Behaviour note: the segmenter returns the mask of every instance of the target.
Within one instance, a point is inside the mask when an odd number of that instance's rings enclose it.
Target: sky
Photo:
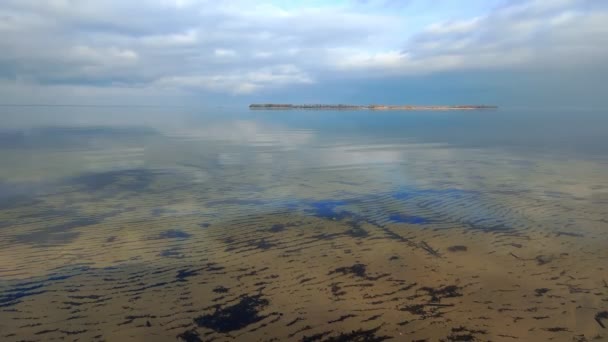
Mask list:
[[[253,102],[435,104],[459,103],[529,105],[547,104],[594,105],[605,104],[608,93],[604,84],[608,71],[608,2],[600,0],[284,0],[263,1],[219,0],[1,0],[0,9],[0,104],[237,105]]]

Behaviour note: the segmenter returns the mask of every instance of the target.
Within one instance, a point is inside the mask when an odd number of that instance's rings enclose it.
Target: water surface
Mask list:
[[[608,338],[608,117],[603,110],[558,110],[515,108],[486,111],[440,112],[256,111],[232,108],[52,107],[1,107],[0,140],[0,339],[10,341],[59,339],[96,341],[135,340],[155,341],[258,340],[346,341],[419,340],[553,340],[578,341]]]

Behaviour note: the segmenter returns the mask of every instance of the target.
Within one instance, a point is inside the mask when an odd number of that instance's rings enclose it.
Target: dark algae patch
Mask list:
[[[414,315],[421,315],[421,316],[426,314],[425,305],[421,304],[414,304],[410,305],[407,305],[400,309],[400,311],[403,311],[408,312]]]
[[[270,242],[265,239],[261,239],[256,241],[252,241],[246,246],[250,247],[254,247],[255,249],[264,250],[264,251],[276,246],[276,245]]]
[[[379,315],[375,315],[361,321],[364,322],[368,322],[376,320],[382,317],[384,315],[380,314]]]
[[[229,292],[229,289],[223,286],[218,286],[213,289],[213,292],[218,293],[225,293]]]
[[[366,271],[366,265],[359,263],[358,263],[348,267],[340,267],[328,273],[328,275],[330,275],[338,273],[345,275],[347,275],[351,274],[358,277],[362,277],[364,278],[367,276]]]
[[[183,269],[185,270],[179,270],[176,275],[175,277],[176,277],[178,281],[186,281],[186,277],[187,278],[198,275],[198,272],[194,270],[189,270]]]
[[[353,228],[347,231],[346,234],[354,238],[364,238],[368,236],[369,234],[367,231],[359,227],[353,227]]]
[[[479,340],[476,335],[484,335],[488,333],[484,330],[477,330],[469,329],[463,326],[459,326],[461,327],[456,327],[451,329],[451,333],[447,336],[445,340],[440,341],[477,341]]]
[[[349,318],[357,317],[357,315],[352,314],[349,314],[341,316],[340,317],[334,320],[328,321],[328,323],[332,323],[341,322]]]
[[[157,238],[160,239],[186,239],[191,237],[192,235],[183,231],[176,229],[171,229],[166,231],[159,234]]]
[[[420,291],[423,291],[427,293],[427,295],[431,297],[431,302],[438,302],[442,300],[440,299],[447,298],[459,297],[463,295],[460,292],[460,287],[453,285],[438,288],[426,287],[420,288]]]
[[[275,233],[277,233],[285,230],[285,225],[281,224],[275,224],[270,228],[270,232]]]
[[[563,332],[570,331],[566,328],[562,327],[553,327],[549,328],[543,329],[550,332]]]
[[[177,247],[175,247],[173,248],[167,249],[160,252],[159,255],[160,256],[168,258],[174,258],[179,259],[184,257],[184,256],[180,251],[181,249]]]
[[[579,233],[575,233],[562,231],[560,231],[556,233],[556,236],[560,236],[577,237],[584,237],[584,235]]]
[[[322,341],[327,342],[380,342],[391,339],[393,337],[384,335],[382,336],[376,335],[381,326],[375,328],[366,330],[362,329],[354,330],[350,332],[341,333],[337,336],[330,337]]]
[[[189,330],[177,335],[177,339],[178,338],[186,342],[201,342],[203,341],[200,336],[196,330]]]
[[[468,250],[468,248],[466,246],[462,245],[456,245],[448,247],[448,251],[451,252],[464,252]]]
[[[418,245],[418,247],[424,250],[431,255],[435,256],[436,257],[441,257],[441,256],[438,250],[429,245],[426,241],[421,241]]]
[[[296,318],[290,322],[285,325],[288,326],[288,327],[293,325],[300,321],[303,321],[304,319],[300,317],[298,317]]]
[[[357,277],[364,278],[364,279],[374,281],[389,275],[390,274],[382,274],[374,276],[370,276],[367,272],[367,267],[365,264],[358,263],[354,264],[355,265],[336,268],[335,270],[329,272],[328,275],[338,274],[347,275],[353,275]]]
[[[217,332],[225,333],[241,329],[249,325],[260,321],[267,316],[259,316],[259,311],[268,305],[269,301],[261,297],[261,295],[254,296],[243,296],[237,304],[223,308],[217,307],[214,313],[201,316],[194,319],[194,322],[200,327],[211,329]]]
[[[606,325],[604,321],[608,321],[608,311],[603,311],[596,314],[595,317],[596,322],[603,328],[606,328]]]
[[[324,333],[320,333],[313,335],[309,336],[305,336],[299,341],[304,342],[309,342],[322,341],[322,339],[326,336],[330,334],[330,332],[322,332]]]

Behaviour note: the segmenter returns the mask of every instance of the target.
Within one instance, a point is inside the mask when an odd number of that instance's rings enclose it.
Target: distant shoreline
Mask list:
[[[436,111],[443,110],[478,110],[497,109],[497,106],[487,105],[376,105],[351,105],[339,104],[335,105],[331,104],[275,104],[269,103],[267,104],[253,104],[249,105],[249,109],[256,110],[337,110],[432,110]]]

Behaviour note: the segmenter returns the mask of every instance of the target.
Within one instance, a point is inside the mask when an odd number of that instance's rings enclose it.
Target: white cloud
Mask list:
[[[337,56],[333,58],[335,63],[334,68],[347,70],[352,69],[367,69],[371,70],[380,69],[392,69],[400,67],[406,63],[408,58],[407,55],[397,51],[391,51],[375,53],[370,53],[358,50],[339,50],[332,50]]]
[[[177,33],[156,35],[151,35],[143,37],[141,41],[144,45],[148,45],[156,47],[169,47],[183,45],[193,45],[197,43],[199,38],[198,33],[196,29],[190,29],[181,33]]]
[[[434,23],[412,37],[401,52],[389,50],[372,53],[366,50],[350,51],[335,54],[333,58],[335,69],[374,71],[377,75],[430,73],[452,70],[516,69],[521,70],[539,68],[546,69],[551,68],[556,70],[595,67],[599,69],[605,68],[602,60],[608,59],[608,11],[604,8],[585,9],[582,5],[590,2],[583,0],[536,1],[522,1],[495,8],[492,12],[469,19]]]
[[[469,20],[458,21],[454,22],[441,22],[432,24],[425,30],[429,33],[434,34],[466,33],[470,33],[478,28],[482,18],[477,17]]]
[[[273,53],[269,51],[257,51],[253,53],[253,57],[256,58],[269,58],[273,56]]]
[[[486,13],[478,13],[458,19],[441,20],[416,31],[410,23],[419,13],[407,13],[407,3],[390,0],[355,1],[319,6],[312,2],[299,2],[288,7],[240,0],[218,2],[209,0],[144,0],[136,2],[113,0],[101,1],[91,0],[71,1],[3,0],[0,7],[0,79],[28,81],[34,85],[115,86],[149,89],[220,92],[230,94],[247,94],[299,84],[321,83],[325,79],[351,77],[378,77],[462,70],[549,68],[605,68],[603,61],[608,58],[608,7],[594,0],[522,0],[506,2]]]
[[[233,57],[237,56],[237,52],[233,50],[229,49],[225,49],[219,48],[217,49],[215,49],[214,52],[215,56],[220,57]]]
[[[320,62],[328,47],[369,44],[380,29],[389,34],[398,21],[394,15],[369,15],[338,6],[281,8],[273,5],[262,5],[243,0],[227,2],[197,1],[142,0],[136,3],[114,0],[102,1],[84,0],[75,2],[58,0],[42,2],[31,0],[7,0],[0,5],[0,78],[28,80],[34,84],[70,84],[75,85],[106,84],[112,86],[119,83],[125,86],[193,89],[245,94],[268,88],[311,83],[324,67]],[[17,35],[29,39],[14,39]]]
[[[198,75],[174,76],[162,78],[156,81],[155,85],[162,87],[174,87],[209,90],[237,94],[249,94],[266,87],[274,87],[292,84],[306,84],[314,82],[308,75],[293,65],[280,65],[278,66],[252,71],[210,75]]]
[[[72,47],[69,54],[71,59],[75,61],[80,61],[86,63],[102,64],[111,63],[128,63],[130,64],[138,60],[138,55],[134,50],[115,48],[117,47],[103,48],[95,48],[84,45],[80,45]]]

